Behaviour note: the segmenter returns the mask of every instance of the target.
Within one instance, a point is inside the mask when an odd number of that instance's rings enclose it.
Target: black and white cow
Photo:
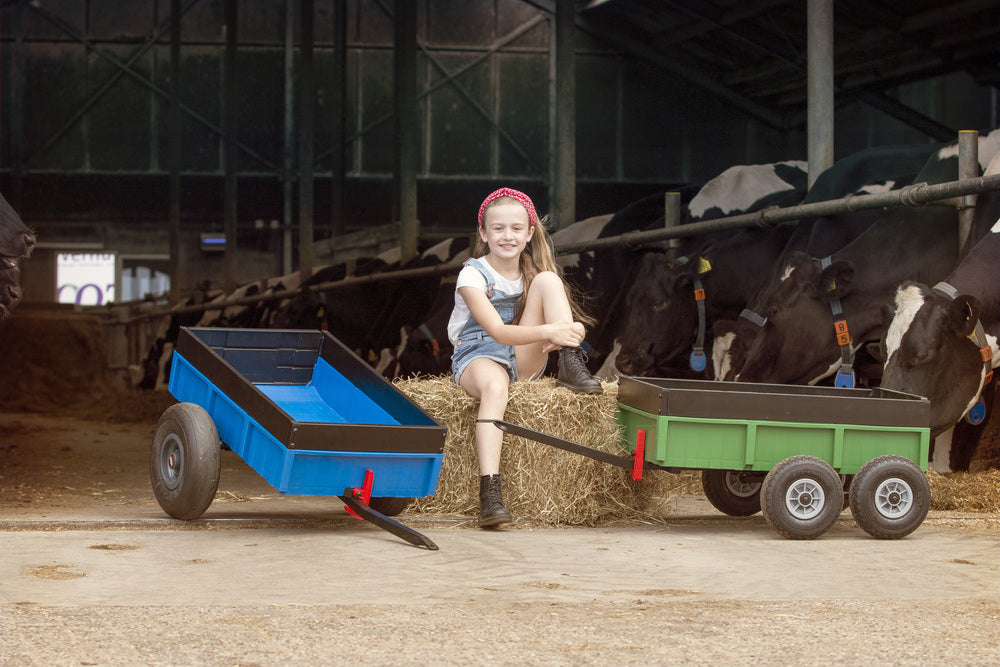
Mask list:
[[[0,321],[9,315],[11,310],[20,303],[22,296],[19,280],[20,262],[30,256],[36,242],[35,234],[24,224],[22,219],[5,198],[0,193]]]
[[[754,340],[738,381],[801,384],[814,384],[836,373],[847,374],[846,363],[865,342],[880,340],[886,330],[881,308],[891,301],[897,286],[908,279],[932,284],[947,276],[959,260],[957,212],[948,206],[930,206],[921,208],[893,207],[856,239],[822,263],[805,253],[792,253],[784,267],[783,279],[766,301],[766,320]],[[916,178],[916,182],[937,183],[957,178],[957,162],[937,151]],[[979,238],[987,230],[973,227],[972,238]]]
[[[718,318],[735,316],[770,272],[774,262],[788,241],[790,228],[752,229],[682,239],[679,259],[667,253],[649,253],[643,259],[628,293],[626,311],[623,315],[616,366],[620,372],[631,375],[692,375],[703,376],[707,366],[703,348],[711,339],[711,323]],[[684,222],[696,222],[800,202],[806,191],[807,174],[805,164],[799,161],[763,165],[743,165],[730,168],[704,185],[688,204]]]
[[[994,224],[941,284],[931,287],[926,284],[907,282],[900,285],[895,294],[893,315],[884,340],[886,359],[882,382],[883,387],[925,396],[930,400],[930,424],[933,436],[939,435],[953,426],[976,406],[983,390],[989,383],[988,374],[1000,364],[1000,356],[997,352],[997,337],[1000,333],[1000,282],[997,278],[1000,261],[1000,192],[979,194],[975,217]],[[935,469],[967,470],[973,448],[940,448],[935,446]],[[1000,172],[1000,159],[995,158],[987,173]],[[977,321],[984,338],[976,341]],[[974,221],[973,228],[983,223]]]
[[[781,281],[782,270],[792,252],[801,251],[816,257],[826,257],[848,244],[880,217],[881,211],[865,211],[852,214],[816,217],[800,221],[791,236],[782,256],[775,264],[775,270],[745,307],[740,316],[734,319],[719,319],[714,322],[712,356],[713,378],[732,381],[742,368],[750,346],[758,333],[765,301]],[[855,194],[872,194],[897,189],[910,184],[934,152],[943,148],[943,143],[868,148],[843,158],[818,176],[802,202],[809,203],[832,200]]]

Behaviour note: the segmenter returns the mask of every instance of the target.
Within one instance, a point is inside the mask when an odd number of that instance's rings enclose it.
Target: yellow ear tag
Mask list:
[[[835,280],[831,280],[831,282],[828,288],[828,292],[834,292],[836,288],[836,284]]]
[[[707,259],[703,257],[699,257],[698,274],[703,274],[711,271],[712,267],[710,263]]]

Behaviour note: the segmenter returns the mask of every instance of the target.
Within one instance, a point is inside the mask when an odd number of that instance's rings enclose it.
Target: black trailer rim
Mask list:
[[[176,433],[169,433],[164,439],[158,462],[159,476],[165,487],[171,490],[177,489],[182,481],[184,461],[184,449],[180,439]]]

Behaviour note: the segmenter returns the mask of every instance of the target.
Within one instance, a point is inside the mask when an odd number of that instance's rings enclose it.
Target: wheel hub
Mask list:
[[[822,488],[816,481],[807,478],[798,480],[789,487],[785,496],[786,508],[793,517],[804,520],[812,519],[821,513],[825,503],[825,495]]]
[[[905,481],[899,478],[889,478],[880,483],[875,491],[875,505],[878,512],[883,516],[889,519],[896,519],[908,513],[914,502],[913,491]]]

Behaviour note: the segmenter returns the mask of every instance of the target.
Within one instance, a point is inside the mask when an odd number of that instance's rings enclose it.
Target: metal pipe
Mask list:
[[[632,232],[602,239],[558,246],[555,254],[563,255],[618,246],[636,247],[669,239],[756,226],[771,227],[805,218],[893,206],[921,206],[939,200],[975,193],[1000,191],[1000,173],[961,181],[954,181],[932,185],[920,183],[889,192],[862,195],[783,208],[775,207],[751,213],[645,232]],[[298,291],[324,292],[388,280],[423,277],[458,272],[462,266],[460,262],[434,266],[384,272],[302,287]],[[221,309],[232,306],[291,298],[297,291],[289,291],[276,294],[241,298],[214,304],[204,304],[152,312],[127,321],[134,321],[167,315]]]
[[[958,173],[959,179],[969,179],[977,177],[980,172],[978,150],[978,140],[979,136],[977,131],[967,131],[963,130],[958,133],[959,160]],[[963,253],[968,244],[971,233],[977,198],[975,194],[968,194],[962,198],[958,213],[959,240],[959,248]]]
[[[834,94],[833,71],[833,0],[807,0],[807,87],[808,183],[810,188],[821,173],[834,164]]]
[[[344,212],[346,127],[347,63],[346,57],[347,47],[347,37],[346,4],[340,0],[333,0],[330,11],[333,25],[333,42],[331,66],[332,74],[331,89],[335,97],[331,105],[331,212],[330,235],[334,237],[344,234]]]
[[[294,110],[294,0],[285,0],[284,70],[283,154],[281,173],[283,210],[282,217],[282,275],[289,275],[293,270],[293,211],[292,198],[294,185],[293,180],[295,143],[294,136],[295,129]]]
[[[567,227],[576,221],[575,204],[575,168],[576,164],[575,141],[575,4],[574,0],[557,0],[555,19],[555,67],[555,150],[553,154],[555,179],[554,193],[555,230]]]
[[[180,80],[181,0],[171,0],[170,9],[171,14],[170,41],[170,85],[171,93],[168,110],[169,178],[168,196],[169,256],[168,273],[171,278],[170,282],[169,297],[172,303],[180,300],[180,278],[182,274],[182,254],[180,244],[180,219],[181,215],[180,194],[181,148],[180,98],[181,90]],[[136,362],[130,356],[130,364]]]
[[[675,228],[626,233],[620,236],[560,246],[556,254],[570,254],[622,245],[634,247],[663,241],[671,238],[691,236],[755,226],[769,227],[792,222],[802,218],[835,215],[841,213],[880,208],[888,206],[921,206],[935,201],[968,194],[1000,190],[1000,174],[961,181],[954,181],[932,185],[919,183],[889,192],[850,196],[843,199],[817,202],[784,208],[775,207],[751,213],[684,225]]]
[[[669,229],[677,227],[681,224],[681,196],[679,192],[665,192],[664,213],[665,213],[664,222],[664,228]],[[680,238],[671,238],[668,244],[668,248],[672,255],[676,255],[679,251],[680,245]]]
[[[225,0],[225,25],[226,35],[223,68],[223,121],[224,125],[223,142],[225,182],[224,189],[224,232],[226,240],[224,256],[226,291],[235,289],[238,284],[238,258],[237,225],[238,214],[237,143],[239,108],[237,97],[236,74],[237,31],[238,7],[237,0]]]
[[[418,126],[416,73],[417,75],[416,2],[397,2],[395,6],[395,29],[394,70],[396,134],[396,199],[401,230],[401,261],[405,262],[417,255],[417,242],[419,234],[419,221],[417,215],[417,184],[416,175],[418,160]]]
[[[299,267],[301,278],[306,279],[312,275],[314,262],[314,125],[315,82],[313,58],[314,36],[314,0],[301,0],[300,9],[300,69],[299,182]]]

